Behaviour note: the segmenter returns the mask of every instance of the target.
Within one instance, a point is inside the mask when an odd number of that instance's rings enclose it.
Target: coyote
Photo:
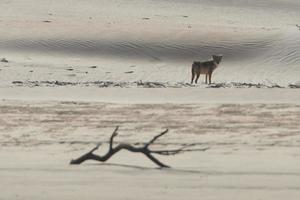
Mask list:
[[[195,82],[196,84],[199,78],[200,74],[204,74],[206,75],[205,82],[207,85],[207,77],[209,77],[209,84],[211,84],[211,78],[213,71],[217,68],[220,63],[222,59],[223,55],[212,55],[212,60],[203,62],[198,61],[194,61],[192,65],[192,73],[191,84],[193,84],[193,81],[196,74],[196,77]]]

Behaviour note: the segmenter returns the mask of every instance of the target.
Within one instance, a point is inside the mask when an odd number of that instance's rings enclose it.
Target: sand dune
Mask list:
[[[192,44],[178,40],[157,42],[159,41],[148,42],[142,41],[123,41],[91,40],[42,39],[36,40],[25,39],[2,41],[1,43],[6,52],[7,58],[21,67],[27,64],[33,66],[43,63],[48,65],[47,69],[32,72],[37,75],[40,79],[29,78],[26,73],[20,78],[12,74],[10,82],[28,80],[32,81],[53,80],[46,77],[49,73],[56,74],[58,68],[68,65],[74,64],[78,70],[73,72],[74,76],[80,76],[81,81],[101,80],[108,81],[137,81],[141,80],[150,81],[179,82],[189,82],[190,76],[190,67],[193,60],[208,60],[212,54],[222,53],[224,56],[224,61],[216,72],[214,81],[219,82],[239,82],[273,84],[285,86],[289,84],[295,84],[299,82],[300,46],[300,38],[299,31],[294,27],[287,32],[275,33],[265,36],[256,38],[240,39],[234,38],[235,34],[232,34],[232,39],[208,41],[199,39],[198,43]],[[93,74],[93,79],[87,72],[85,77],[80,74],[86,72],[86,63],[104,66],[96,70],[98,74]],[[67,76],[61,77],[57,76],[57,81],[69,81]],[[124,72],[133,70],[132,76],[124,76]],[[30,60],[19,57],[25,53]],[[12,64],[0,64],[8,67]],[[135,69],[129,67],[134,65]],[[57,61],[57,57],[62,59]],[[19,70],[18,68],[12,70]]]
[[[14,76],[20,69],[16,68],[14,73],[10,73],[12,79],[4,84],[8,85],[13,81],[22,81],[26,80],[37,81],[54,79],[46,75],[50,73],[55,74],[57,69],[65,65],[74,65],[83,70],[87,63],[94,65],[102,65],[112,70],[101,70],[97,72],[97,80],[124,81],[137,81],[141,80],[154,81],[189,82],[189,68],[193,60],[209,60],[212,54],[224,54],[224,61],[216,73],[215,82],[224,82],[270,83],[282,85],[294,84],[299,81],[300,73],[300,34],[296,25],[300,20],[298,12],[299,3],[291,1],[272,1],[272,3],[257,1],[241,1],[233,0],[225,4],[220,1],[189,1],[185,2],[177,1],[121,1],[88,1],[84,3],[77,1],[68,1],[54,4],[50,2],[42,4],[33,0],[29,2],[37,6],[28,8],[25,3],[12,1],[2,2],[4,10],[1,14],[0,52],[1,56],[22,65],[28,62],[31,66],[45,64],[49,66],[46,70],[32,73],[39,79],[26,76]],[[126,76],[117,70],[125,70],[133,64],[136,68],[136,73]],[[74,73],[80,80],[85,81],[95,80],[95,77],[81,75]],[[70,77],[57,75],[58,81],[69,81]],[[5,72],[0,74],[6,76]]]

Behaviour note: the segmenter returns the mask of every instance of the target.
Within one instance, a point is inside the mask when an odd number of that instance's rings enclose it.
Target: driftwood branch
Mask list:
[[[188,145],[186,145],[182,147],[177,149],[167,150],[150,150],[149,147],[152,144],[158,139],[162,136],[166,134],[169,130],[167,129],[158,135],[157,135],[152,139],[141,147],[137,147],[129,144],[123,143],[118,144],[116,147],[113,147],[113,142],[114,138],[118,135],[117,130],[118,132],[118,127],[116,127],[110,138],[109,145],[109,149],[107,153],[105,155],[101,156],[94,154],[94,150],[95,151],[99,148],[101,144],[99,144],[87,153],[83,155],[76,159],[72,159],[70,163],[71,164],[80,164],[86,161],[87,160],[94,160],[102,162],[106,161],[116,153],[123,149],[133,152],[138,153],[142,153],[158,166],[164,168],[168,168],[170,167],[164,164],[152,155],[153,154],[166,155],[175,155],[183,152],[192,151],[204,151],[208,149],[209,148],[199,149],[186,149],[189,147],[194,146],[194,144]]]

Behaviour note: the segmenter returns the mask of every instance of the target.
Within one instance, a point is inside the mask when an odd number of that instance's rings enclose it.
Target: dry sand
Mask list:
[[[213,0],[85,0],[45,1],[33,0],[2,0],[0,4],[0,167],[0,200],[81,199],[150,199],[259,200],[298,200],[300,196],[300,150],[300,94],[298,90],[300,83],[300,31],[296,24],[300,24],[300,3],[293,0]],[[104,153],[107,148],[107,141],[115,126],[120,126],[117,142],[143,143],[167,127],[171,131],[152,148],[159,149],[175,148],[190,143],[196,143],[195,148],[210,148],[204,152],[189,152],[169,157],[158,157],[161,161],[171,166],[171,169],[159,169],[144,156],[122,151],[106,163],[86,162],[79,166],[68,165],[70,160],[86,152],[101,141],[102,145],[98,153]],[[211,54],[224,53],[224,59],[213,75],[213,85],[209,87],[203,84],[203,75],[199,85],[189,85],[191,61],[210,59]]]
[[[237,82],[275,84],[283,86],[298,83],[300,75],[300,32],[296,24],[300,24],[299,3],[291,0],[270,0],[264,1],[232,0],[226,3],[220,0],[215,1],[203,0],[174,1],[166,0],[155,1],[149,0],[126,0],[102,1],[88,0],[84,2],[77,0],[68,0],[61,2],[55,2],[48,0],[41,2],[37,0],[17,1],[6,0],[0,3],[2,10],[0,17],[0,58],[4,57],[10,62],[6,63],[0,62],[0,80],[1,86],[13,86],[12,81],[63,81],[74,82],[97,81],[132,82],[136,81],[189,82],[191,64],[193,60],[209,60],[212,54],[224,54],[222,65],[214,72],[213,82]]]

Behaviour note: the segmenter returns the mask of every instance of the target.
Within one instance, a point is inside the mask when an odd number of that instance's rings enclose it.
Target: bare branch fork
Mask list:
[[[93,152],[97,150],[100,146],[102,144],[99,144],[87,153],[83,155],[76,159],[72,159],[70,163],[71,164],[80,164],[86,161],[87,160],[94,160],[102,162],[106,161],[116,153],[123,149],[133,152],[138,153],[142,153],[158,166],[164,168],[169,168],[169,166],[165,165],[152,155],[153,154],[166,155],[175,155],[181,153],[185,151],[204,151],[208,149],[209,148],[199,149],[185,149],[188,147],[194,146],[194,144],[188,145],[186,145],[178,149],[168,150],[150,150],[149,147],[152,144],[158,139],[164,135],[168,132],[168,129],[167,129],[158,135],[157,135],[143,146],[141,147],[137,147],[129,144],[123,143],[118,144],[116,147],[113,147],[113,142],[114,138],[119,134],[117,132],[119,127],[117,126],[112,134],[110,138],[109,144],[109,148],[108,152],[104,155],[103,156],[95,155]]]

